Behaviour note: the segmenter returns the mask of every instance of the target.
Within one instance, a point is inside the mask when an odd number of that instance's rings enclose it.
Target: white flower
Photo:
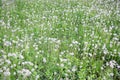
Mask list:
[[[75,54],[72,52],[69,54],[73,56]]]
[[[112,68],[114,68],[115,64],[116,66],[116,62],[117,61],[113,60],[109,62],[109,66]]]
[[[5,54],[5,51],[4,50],[0,50],[1,55],[2,54]]]
[[[14,53],[8,53],[8,57],[13,57],[17,58],[17,55]]]
[[[79,43],[80,42],[74,40],[73,39],[72,44],[74,44],[78,45]]]
[[[34,67],[35,69],[39,67],[37,66],[36,64]]]
[[[58,62],[56,65],[59,66]]]
[[[35,80],[38,80],[40,76],[38,75],[37,75]]]
[[[16,72],[14,72],[13,75],[16,75]]]
[[[120,65],[118,65],[117,68],[120,69]]]
[[[27,69],[23,69],[20,71],[17,72],[19,73],[25,77],[30,76],[31,75],[31,71]]]
[[[78,32],[78,28],[76,26],[75,28],[75,32]]]
[[[113,76],[114,76],[114,73],[111,73],[108,75]]]
[[[11,61],[9,60],[4,61],[9,64],[11,64]]]
[[[2,55],[5,60],[7,57],[6,55]]]
[[[10,73],[9,69],[7,69],[3,72],[4,76],[10,76],[11,73]]]
[[[35,70],[36,69],[32,68],[31,71],[34,72]]]
[[[4,46],[11,46],[13,44],[9,41],[5,41],[4,44]]]
[[[66,52],[62,51],[64,52],[61,52],[61,56],[62,55]]]
[[[73,72],[77,71],[76,70],[76,66],[73,66],[72,69]]]
[[[29,65],[33,66],[34,64],[33,63],[29,61],[22,62],[23,65]]]
[[[2,71],[4,70],[0,69],[0,73],[4,72]]]
[[[102,70],[105,68],[101,67],[101,71]]]
[[[19,56],[20,59],[24,59],[24,57],[21,53]]]
[[[38,58],[38,55],[34,56],[37,58]]]
[[[87,54],[91,57],[92,57],[92,53]]]
[[[46,63],[47,62],[46,58],[43,58],[43,62]]]
[[[62,78],[60,78],[60,80],[65,80]]]
[[[71,65],[71,62],[68,62],[68,65]]]
[[[0,60],[0,66],[4,64],[6,62],[3,61],[2,63]]]
[[[67,62],[67,59],[64,59],[60,58],[60,61],[63,62]]]
[[[58,74],[56,73],[58,72],[54,72],[54,75]]]
[[[64,67],[64,64],[60,64],[61,67]]]
[[[69,69],[66,71],[70,73],[71,72]]]
[[[68,45],[71,47],[73,47],[73,44]]]

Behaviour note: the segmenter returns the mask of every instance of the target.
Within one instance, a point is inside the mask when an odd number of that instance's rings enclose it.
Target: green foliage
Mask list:
[[[0,0],[0,80],[17,80],[15,79],[22,80],[119,80],[120,78],[120,26],[120,14],[119,9],[120,3],[113,0],[106,0],[108,1],[100,0],[43,0],[15,0],[11,3],[6,1],[2,6],[2,0]]]

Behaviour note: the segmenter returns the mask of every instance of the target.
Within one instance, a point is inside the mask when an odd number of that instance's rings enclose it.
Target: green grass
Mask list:
[[[43,0],[14,0],[14,2],[10,4],[6,4],[10,1],[4,3],[0,0],[0,58],[0,80],[120,80],[120,22],[120,11],[119,13],[120,6],[120,2],[116,0],[106,0],[108,1],[100,0]]]

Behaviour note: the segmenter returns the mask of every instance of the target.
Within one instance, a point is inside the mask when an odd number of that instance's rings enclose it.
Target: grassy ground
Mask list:
[[[15,0],[12,2],[10,1],[2,3],[2,1],[0,0],[0,58],[0,80],[120,80],[120,0]]]

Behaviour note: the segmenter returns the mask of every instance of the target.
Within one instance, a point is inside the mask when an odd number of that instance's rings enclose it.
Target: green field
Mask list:
[[[120,0],[0,0],[0,80],[120,80]]]

